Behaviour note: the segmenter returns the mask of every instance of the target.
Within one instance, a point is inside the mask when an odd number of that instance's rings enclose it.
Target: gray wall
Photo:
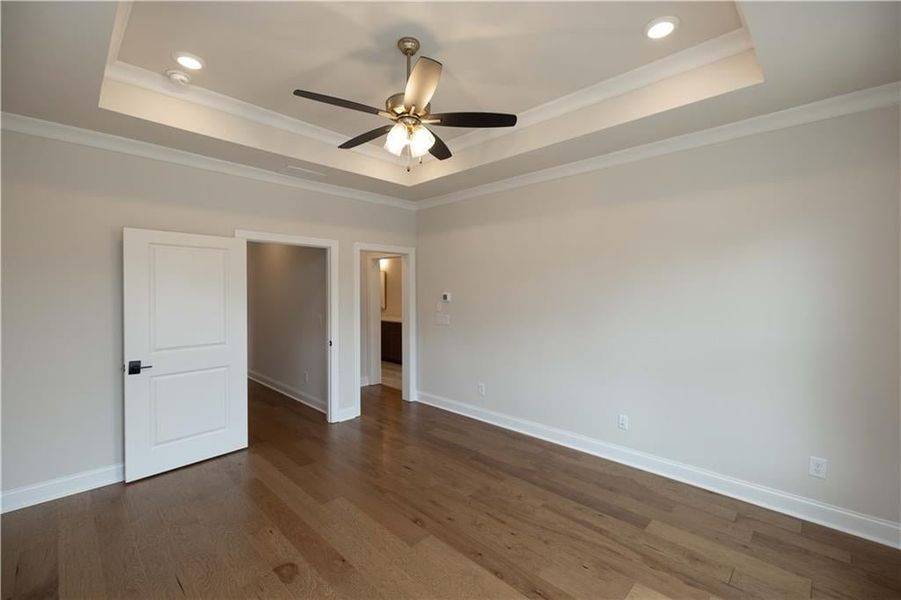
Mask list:
[[[252,243],[248,244],[248,367],[252,376],[265,383],[325,410],[328,396],[327,366],[327,258],[325,249],[270,243]]]
[[[420,391],[631,448],[897,522],[899,517],[899,138],[897,107],[809,124],[437,207],[418,213],[418,296],[420,336]],[[453,292],[451,326],[435,326],[434,311],[441,291]],[[810,454],[831,460],[827,481],[806,474]],[[616,428],[620,412],[632,417],[629,432]],[[485,398],[476,392],[479,381],[487,383]]]
[[[3,136],[2,300],[3,312],[3,490],[122,462],[121,327],[121,227],[126,226],[225,235],[242,228],[339,239],[341,407],[351,406],[352,361],[353,242],[417,245],[421,391],[898,522],[901,461],[899,434],[899,127],[897,107],[842,117],[660,157],[414,213],[7,132]],[[433,313],[441,291],[453,292],[451,326],[435,326]],[[805,475],[810,454],[831,460],[827,481]],[[629,432],[615,428],[619,412],[632,417]],[[484,399],[476,391],[480,380],[488,385]]]
[[[238,228],[339,239],[339,289],[353,290],[353,243],[359,241],[405,245],[415,244],[415,216],[413,212],[56,141],[3,131],[2,140],[2,305],[3,309],[2,460],[4,490],[123,462],[122,413],[122,285],[121,230],[125,226],[229,236]],[[339,310],[340,407],[350,407],[353,391],[353,310],[351,294],[342,294]]]

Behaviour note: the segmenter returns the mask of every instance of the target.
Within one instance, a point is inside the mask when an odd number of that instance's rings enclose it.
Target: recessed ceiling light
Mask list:
[[[166,75],[170,82],[178,86],[184,87],[190,84],[191,80],[190,76],[186,73],[182,71],[174,69],[166,70],[165,76]]]
[[[674,16],[665,16],[654,19],[645,26],[645,35],[651,39],[661,39],[670,35],[679,26],[679,19]]]
[[[179,52],[174,55],[175,60],[183,67],[192,70],[199,70],[203,68],[204,64],[203,60],[199,56],[184,52]]]

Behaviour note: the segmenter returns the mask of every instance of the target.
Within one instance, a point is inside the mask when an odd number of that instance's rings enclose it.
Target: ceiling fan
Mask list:
[[[384,125],[355,137],[340,145],[341,149],[353,148],[387,134],[385,149],[399,157],[406,151],[411,158],[420,158],[428,152],[441,161],[451,157],[451,153],[446,144],[426,126],[434,126],[481,128],[508,127],[516,125],[517,117],[512,114],[484,112],[465,112],[431,113],[430,102],[437,88],[443,64],[430,58],[421,56],[411,70],[411,59],[420,49],[420,42],[412,37],[404,37],[398,40],[397,45],[406,58],[407,81],[404,92],[394,94],[387,99],[383,110],[356,102],[305,90],[294,90],[294,95],[324,103],[381,116],[391,120],[393,124]]]

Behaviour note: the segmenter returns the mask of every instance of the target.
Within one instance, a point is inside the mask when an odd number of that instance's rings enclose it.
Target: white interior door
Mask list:
[[[246,270],[246,240],[240,239],[125,228],[124,233],[124,333],[125,481],[131,481],[247,447]]]

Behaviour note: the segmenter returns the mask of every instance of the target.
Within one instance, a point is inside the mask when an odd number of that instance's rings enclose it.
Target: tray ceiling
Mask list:
[[[203,57],[207,66],[193,77],[196,85],[351,137],[381,123],[378,118],[299,100],[290,94],[297,87],[346,98],[381,107],[388,96],[404,89],[404,61],[395,44],[399,37],[411,34],[422,41],[421,53],[445,64],[441,83],[433,103],[433,111],[477,110],[519,113],[740,28],[740,18],[733,2],[676,3],[672,2],[469,3],[298,3],[144,2],[133,5],[118,55],[120,61],[160,74],[175,66],[171,53],[181,50]],[[678,34],[663,40],[650,40],[642,33],[646,22],[661,15],[676,15],[682,19]],[[451,139],[467,130],[444,129],[442,138]]]
[[[433,199],[825,99],[898,81],[901,4],[881,2],[759,2],[385,3],[77,2],[2,2],[2,105],[4,111],[141,141],[328,186],[339,186],[361,196],[405,202]],[[381,124],[377,118],[297,99],[290,94],[297,86],[376,105],[403,86],[403,60],[393,43],[402,35],[416,35],[422,42],[422,54],[441,60],[446,68],[434,102],[436,110],[492,110],[518,113],[519,125],[506,130],[439,130],[455,155],[447,161],[426,160],[408,172],[375,142],[347,152],[336,148],[346,138]],[[186,89],[173,87],[162,73],[175,66],[172,53],[185,50],[203,57],[207,64]],[[666,14],[679,16],[682,24],[670,38],[653,42],[642,35],[648,20]]]

